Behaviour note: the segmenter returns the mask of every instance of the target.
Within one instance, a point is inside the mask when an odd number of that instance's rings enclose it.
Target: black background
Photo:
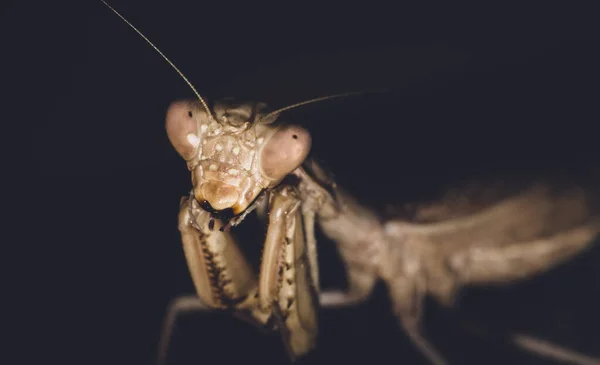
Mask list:
[[[498,173],[553,164],[569,166],[596,162],[597,149],[599,39],[592,10],[572,5],[466,6],[430,4],[418,8],[398,3],[384,7],[368,2],[335,5],[298,2],[231,4],[195,1],[115,1],[110,3],[147,35],[181,69],[207,99],[236,96],[265,101],[276,107],[336,92],[383,88],[389,92],[316,104],[287,113],[286,117],[307,125],[313,134],[314,149],[352,193],[375,207],[418,198],[450,181],[486,171]],[[195,97],[178,75],[136,34],[99,2],[21,4],[11,21],[3,23],[7,51],[4,57],[14,100],[9,106],[7,120],[22,122],[29,132],[15,140],[28,153],[14,154],[27,160],[17,165],[35,176],[22,220],[28,224],[19,234],[26,250],[23,274],[10,277],[20,291],[33,294],[33,301],[15,295],[17,307],[27,309],[12,337],[27,340],[20,359],[34,357],[64,363],[153,363],[162,318],[169,299],[193,292],[175,226],[179,199],[190,187],[189,173],[167,141],[163,117],[171,100]],[[428,302],[425,327],[433,341],[453,363],[546,363],[495,340],[464,331],[465,318],[495,333],[521,330],[599,356],[600,254],[596,248],[572,262],[533,280],[502,288],[481,288],[465,291],[455,311],[445,311]],[[310,361],[404,362],[419,363],[424,361],[396,326],[383,290],[379,287],[371,301],[356,309],[322,311],[319,350]],[[224,315],[186,316],[174,340],[173,354],[180,363],[259,361],[285,363],[281,342]],[[330,243],[322,239],[321,269],[324,287],[340,287],[341,268]],[[260,249],[260,239],[248,242]]]

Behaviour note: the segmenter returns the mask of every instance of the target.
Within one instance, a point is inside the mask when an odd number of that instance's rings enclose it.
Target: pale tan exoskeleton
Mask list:
[[[233,310],[236,315],[268,328],[280,331],[291,359],[302,357],[314,349],[318,329],[317,310],[319,305],[336,306],[358,303],[368,298],[376,282],[382,279],[387,285],[393,308],[400,324],[426,357],[434,364],[444,364],[446,360],[421,336],[419,328],[422,300],[428,294],[449,305],[461,287],[471,284],[509,282],[540,273],[578,254],[590,246],[600,232],[600,206],[595,185],[554,185],[548,182],[531,185],[500,196],[487,189],[474,200],[455,199],[465,194],[464,190],[449,193],[446,199],[414,208],[410,217],[385,220],[379,214],[359,204],[333,181],[309,155],[312,140],[309,132],[298,126],[282,123],[278,116],[283,110],[327,98],[319,98],[270,112],[265,103],[222,100],[211,107],[196,93],[199,100],[177,101],[169,107],[166,117],[166,130],[173,147],[186,162],[193,179],[191,195],[180,200],[179,225],[186,259],[199,299],[175,301],[166,320],[166,342],[176,312],[190,306]],[[317,226],[335,242],[345,264],[349,287],[347,292],[320,292],[315,230]],[[267,231],[258,278],[228,231],[255,210],[267,223]],[[578,364],[599,364],[600,360],[581,355],[525,336],[518,336],[513,339],[520,346],[544,355]],[[175,66],[134,27],[111,8],[154,47],[196,91]],[[163,342],[159,362],[166,352]]]

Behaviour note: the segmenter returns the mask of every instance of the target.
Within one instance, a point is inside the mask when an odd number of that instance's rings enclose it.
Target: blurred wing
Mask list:
[[[578,181],[561,178],[545,180],[519,187],[505,184],[486,184],[487,188],[454,189],[437,203],[406,206],[403,219],[396,219],[385,225],[386,232],[390,237],[406,243],[404,249],[397,251],[398,255],[390,255],[391,265],[401,263],[400,267],[410,266],[407,260],[418,263],[420,271],[427,278],[425,283],[426,291],[446,303],[451,302],[457,289],[464,285],[508,282],[529,277],[549,269],[573,257],[592,245],[600,233],[599,181],[592,179]]]

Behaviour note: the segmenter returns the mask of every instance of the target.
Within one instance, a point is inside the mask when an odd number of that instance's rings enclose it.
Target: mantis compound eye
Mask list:
[[[198,128],[201,119],[206,118],[206,112],[192,102],[186,101],[178,101],[171,104],[166,114],[166,120],[165,124],[168,137],[175,150],[187,161],[195,156],[198,147],[200,143],[200,136],[198,132]]]
[[[273,134],[265,143],[260,154],[259,164],[261,174],[266,178],[273,181],[279,181],[300,166],[310,151],[312,139],[309,132],[301,127],[294,125],[289,125],[283,127]]]

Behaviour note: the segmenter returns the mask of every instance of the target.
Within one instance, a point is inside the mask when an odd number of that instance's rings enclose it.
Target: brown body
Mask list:
[[[452,305],[460,289],[466,286],[508,283],[540,274],[570,259],[588,249],[600,235],[600,177],[597,167],[576,176],[570,176],[558,173],[530,176],[503,176],[497,181],[478,181],[449,189],[443,197],[431,202],[406,205],[385,218],[357,203],[324,177],[319,184],[333,187],[336,194],[319,211],[319,224],[329,238],[335,241],[346,266],[349,288],[348,293],[324,293],[321,302],[330,305],[343,305],[367,299],[378,279],[386,283],[394,311],[407,333],[433,363],[440,364],[446,363],[437,352],[419,333],[423,299],[428,295],[435,297],[441,304]],[[313,169],[318,172],[317,166],[311,162]],[[311,184],[306,184],[309,191]]]
[[[386,283],[394,311],[406,332],[433,364],[444,364],[443,357],[419,334],[423,299],[429,294],[443,304],[451,305],[460,289],[468,285],[506,283],[540,274],[587,249],[600,232],[599,176],[591,173],[571,177],[557,173],[531,176],[502,176],[501,182],[481,181],[447,190],[445,195],[431,202],[407,205],[385,216],[360,204],[347,193],[311,158],[288,173],[295,179],[270,181],[259,174],[267,183],[257,184],[262,190],[245,204],[246,212],[256,206],[269,224],[257,284],[245,259],[227,233],[208,228],[211,213],[198,211],[199,222],[190,221],[188,211],[198,209],[198,195],[181,207],[180,226],[189,267],[200,297],[208,307],[231,308],[261,324],[281,331],[291,358],[303,357],[314,348],[317,332],[316,320],[318,283],[317,244],[314,233],[317,226],[335,243],[345,264],[349,286],[348,291],[320,293],[320,304],[329,306],[354,304],[367,299],[379,279]],[[195,167],[212,158],[214,147],[206,154],[195,152],[186,160],[199,161],[191,165],[194,189],[213,178],[197,172]],[[267,125],[255,124],[259,128],[287,129],[275,123]],[[176,103],[174,109],[184,105],[199,107],[198,103]],[[245,172],[249,176],[262,173],[259,168]],[[231,219],[238,225],[245,213]],[[225,240],[226,244],[211,244],[211,240]],[[249,102],[245,109],[251,110],[257,106]],[[260,156],[261,146],[257,144],[258,152],[247,154]],[[273,135],[264,131],[256,135]],[[231,108],[241,108],[235,102]],[[174,122],[168,116],[167,125]]]
[[[211,109],[177,68],[131,24],[111,8],[167,60],[198,95],[199,101],[174,102],[167,113],[166,130],[173,147],[187,163],[193,186],[190,196],[182,199],[179,217],[179,228],[188,265],[199,299],[192,305],[218,309],[231,309],[236,314],[266,328],[279,331],[292,360],[304,356],[315,348],[318,327],[317,310],[319,305],[335,306],[357,303],[368,298],[378,279],[386,283],[395,314],[408,335],[433,364],[445,364],[444,358],[420,335],[419,322],[422,316],[422,301],[426,295],[432,295],[444,304],[451,304],[459,289],[467,285],[501,283],[527,278],[547,270],[584,251],[600,233],[599,175],[590,175],[588,179],[555,179],[556,176],[519,182],[518,187],[508,189],[479,182],[470,189],[461,188],[432,203],[412,205],[397,217],[385,217],[360,204],[340,188],[313,160],[307,159],[311,146],[311,135],[299,126],[280,124],[277,120],[280,112],[309,102],[304,102],[269,113],[264,103],[243,103],[227,100],[218,103]],[[320,293],[315,226],[335,242],[345,264],[349,286],[348,291]],[[256,208],[268,225],[258,279],[228,230],[240,223]],[[177,310],[189,309],[189,302],[177,301],[170,310],[163,339],[168,340]],[[595,359],[570,356],[573,363],[598,364],[600,360]],[[163,343],[158,361],[163,361],[167,346]]]

